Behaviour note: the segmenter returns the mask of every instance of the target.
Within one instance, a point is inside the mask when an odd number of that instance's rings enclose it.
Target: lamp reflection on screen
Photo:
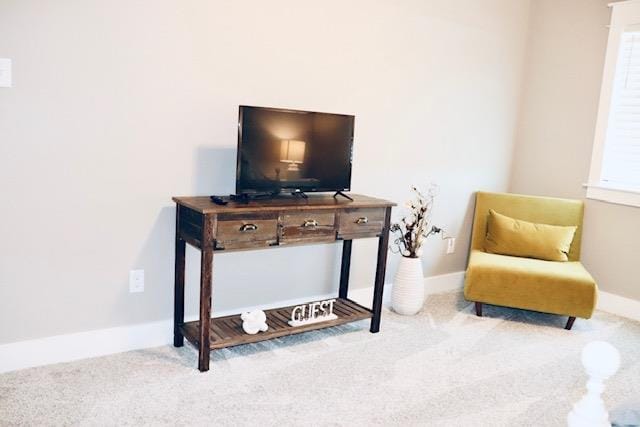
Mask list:
[[[280,161],[284,163],[288,163],[288,171],[299,171],[299,165],[303,163],[304,159],[305,149],[305,142],[298,140],[282,140],[281,143],[280,157]]]

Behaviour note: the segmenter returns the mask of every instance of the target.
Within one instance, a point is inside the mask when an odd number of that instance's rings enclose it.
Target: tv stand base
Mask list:
[[[243,203],[248,203],[253,200],[260,200],[271,199],[277,196],[280,192],[268,192],[266,193],[259,193],[251,194],[247,193],[235,194],[231,194],[228,198],[232,201]]]
[[[279,191],[273,191],[275,192],[255,193],[250,193],[232,194],[227,197],[219,196],[210,196],[211,200],[218,205],[226,205],[230,201],[248,204],[250,201],[272,199],[284,194]],[[290,192],[290,195],[296,198],[307,199],[310,197],[303,191],[298,190]],[[341,196],[353,202],[354,199],[341,191],[336,191],[332,198],[337,198],[337,196]]]
[[[275,192],[257,193],[250,193],[232,194],[229,196],[229,200],[242,203],[248,203],[251,201],[259,200],[272,199],[283,195],[283,193],[279,191],[273,191]],[[307,199],[309,197],[305,192],[298,190],[290,192],[291,196],[298,198]],[[225,200],[224,199],[217,197],[212,196],[211,199],[214,203],[220,204],[219,199]]]
[[[342,196],[351,201],[355,200],[351,197],[347,195],[341,191],[336,191],[336,192],[333,196],[333,198],[337,198],[337,196]]]

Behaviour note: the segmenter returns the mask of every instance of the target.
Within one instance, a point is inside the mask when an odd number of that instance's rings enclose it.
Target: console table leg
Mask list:
[[[180,205],[176,205],[175,240],[175,253],[174,276],[174,347],[182,347],[184,344],[184,337],[180,327],[184,324],[184,290],[185,268],[185,249],[186,243],[180,236],[180,220],[181,212]]]
[[[185,270],[185,241],[176,236],[175,245],[175,282],[174,305],[174,347],[182,347],[184,344],[184,337],[181,331],[181,328],[184,323],[184,292]]]
[[[350,269],[350,265],[352,244],[352,240],[344,240],[343,245],[340,277],[339,298],[347,298],[348,292]]]
[[[212,250],[203,248],[201,254],[200,303],[199,328],[199,361],[198,366],[199,370],[203,372],[209,370],[210,351],[210,339],[209,335],[211,316],[211,299],[213,254]]]
[[[379,331],[380,325],[382,305],[387,256],[389,235],[391,208],[387,208],[385,215],[385,224],[379,239],[376,274],[375,277],[374,292],[372,308],[373,314],[370,327],[370,332],[375,333]]]
[[[211,219],[209,216],[205,216],[203,228],[201,247],[200,295],[199,332],[199,360],[198,367],[200,371],[204,372],[209,370],[210,353],[210,334],[211,308],[213,262],[213,241],[211,233],[206,231],[212,228]]]

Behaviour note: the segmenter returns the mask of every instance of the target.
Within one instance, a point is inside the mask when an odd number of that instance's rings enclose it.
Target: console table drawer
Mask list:
[[[377,208],[364,208],[360,209],[345,209],[340,214],[338,233],[341,236],[365,234],[377,234],[381,232],[384,226],[385,214],[385,209]]]
[[[227,219],[218,221],[216,235],[216,249],[233,249],[257,247],[262,247],[277,244],[277,226],[278,222],[276,218],[270,219],[259,218],[253,219],[246,217],[242,219]]]
[[[300,241],[308,242],[315,241],[334,241],[336,236],[335,217],[335,212],[309,211],[307,212],[299,212],[283,213],[281,217],[282,227],[282,231],[280,243],[283,244],[292,243]]]

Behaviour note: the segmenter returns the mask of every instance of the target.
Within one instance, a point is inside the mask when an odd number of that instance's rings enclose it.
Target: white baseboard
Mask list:
[[[0,373],[38,366],[64,362],[165,345],[172,343],[173,320],[168,319],[160,321],[128,326],[117,327],[49,337],[0,345]],[[600,292],[598,309],[640,321],[640,302],[605,292]],[[427,293],[446,292],[463,289],[464,271],[424,278]],[[334,293],[290,300],[264,305],[215,312],[216,317],[230,315],[238,312],[294,305],[309,301],[333,298]],[[373,292],[373,287],[352,289],[349,294],[350,298],[370,308]],[[384,303],[389,304],[392,284],[385,284]],[[192,318],[186,320],[196,320]]]
[[[431,294],[462,290],[463,288],[465,271],[460,271],[434,276],[429,276],[424,278],[425,290],[427,294]],[[359,303],[369,307],[372,301],[373,291],[373,287],[367,287],[350,290],[349,297]],[[390,305],[391,299],[392,283],[386,283],[384,289],[383,300],[383,304]]]
[[[32,367],[65,362],[147,348],[162,346],[173,342],[173,318],[161,321],[68,334],[54,336],[5,344],[0,344],[0,373]],[[258,309],[265,309],[300,304],[305,302],[333,298],[335,294],[327,294],[283,301],[275,303],[229,310],[215,311],[215,316],[220,317]],[[186,321],[198,320],[193,317],[186,317]]]
[[[0,345],[0,373],[38,366],[64,362],[165,345],[172,343],[173,335],[173,319],[168,320],[61,335]],[[424,278],[428,293],[447,291],[461,287],[463,271],[449,274]],[[261,305],[230,310],[215,311],[216,317],[234,314],[238,312],[294,305],[314,300],[320,300],[335,297],[335,294],[325,294]],[[352,289],[349,294],[350,298],[368,307],[371,306],[373,287]],[[391,288],[388,283],[385,287],[384,301],[388,306]],[[188,317],[186,321],[197,320]]]
[[[172,340],[172,319],[142,324],[89,331],[85,332],[61,335],[0,345],[0,373],[31,367],[76,360],[122,352],[137,349],[153,347],[164,345]]]
[[[461,290],[464,284],[465,270],[456,272],[433,276],[425,277],[425,285],[427,293],[439,293],[457,290]]]
[[[640,301],[631,299],[607,292],[599,291],[598,298],[597,309],[631,319],[640,321]]]

